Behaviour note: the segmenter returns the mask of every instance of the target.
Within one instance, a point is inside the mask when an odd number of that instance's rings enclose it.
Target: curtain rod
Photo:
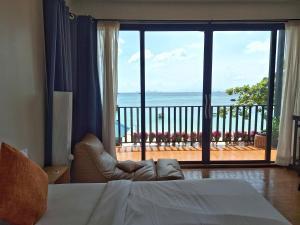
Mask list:
[[[202,24],[224,23],[285,23],[289,21],[300,21],[300,19],[274,19],[254,20],[139,20],[119,19],[96,19],[94,20],[101,21],[116,21],[125,24],[163,24],[167,23],[172,24]]]

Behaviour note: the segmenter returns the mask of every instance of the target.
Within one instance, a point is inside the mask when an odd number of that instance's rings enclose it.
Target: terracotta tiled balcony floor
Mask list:
[[[146,151],[146,159],[152,159],[156,160],[159,158],[175,158],[180,161],[202,161],[202,147],[184,146],[163,146],[159,147],[155,146],[147,146]],[[211,146],[211,160],[265,160],[265,149],[257,148],[253,146],[221,146]],[[141,160],[141,154],[139,146],[123,146],[119,147],[116,147],[118,160],[134,160],[136,161]],[[271,158],[272,161],[275,161],[277,152],[276,149],[272,149]]]

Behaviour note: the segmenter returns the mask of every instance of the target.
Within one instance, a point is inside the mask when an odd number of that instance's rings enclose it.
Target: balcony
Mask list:
[[[155,161],[159,158],[175,158],[181,161],[202,161],[202,150],[201,146],[202,140],[202,106],[152,106],[145,108],[146,124],[146,155],[147,159],[153,158]],[[255,134],[262,132],[266,129],[267,105],[242,106],[230,105],[217,105],[211,107],[209,113],[211,117],[211,160],[265,160],[265,147],[254,145]],[[117,156],[119,160],[141,160],[140,138],[141,122],[141,107],[121,107],[117,108],[116,134],[117,152]],[[272,162],[276,157],[276,137],[272,137],[273,145],[271,157]]]

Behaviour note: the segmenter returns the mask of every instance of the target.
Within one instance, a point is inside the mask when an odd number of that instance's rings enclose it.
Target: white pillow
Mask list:
[[[27,158],[29,158],[28,151],[28,150],[26,147],[25,149],[21,149],[20,152]]]
[[[28,149],[26,148],[22,149],[19,151],[27,158],[29,158]],[[1,140],[0,142],[0,147],[1,145]],[[1,222],[0,225],[2,225]],[[0,150],[1,152],[1,147]]]

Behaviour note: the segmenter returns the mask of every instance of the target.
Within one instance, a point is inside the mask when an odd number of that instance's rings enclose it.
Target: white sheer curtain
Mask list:
[[[117,100],[117,78],[118,74],[117,70],[118,64],[118,45],[119,23],[113,22],[99,22],[97,25],[98,33],[97,31],[98,39],[98,66],[99,70],[100,82],[102,93],[102,106],[103,110],[102,127],[102,139],[104,147],[108,153],[109,153],[116,158],[115,145],[115,115]]]
[[[278,151],[277,156],[276,163],[280,165],[286,166],[291,163],[292,155],[293,127],[292,114],[300,115],[300,49],[300,22],[288,22],[286,25],[286,36],[285,65],[286,69],[285,70],[283,87],[282,104],[279,133]]]

